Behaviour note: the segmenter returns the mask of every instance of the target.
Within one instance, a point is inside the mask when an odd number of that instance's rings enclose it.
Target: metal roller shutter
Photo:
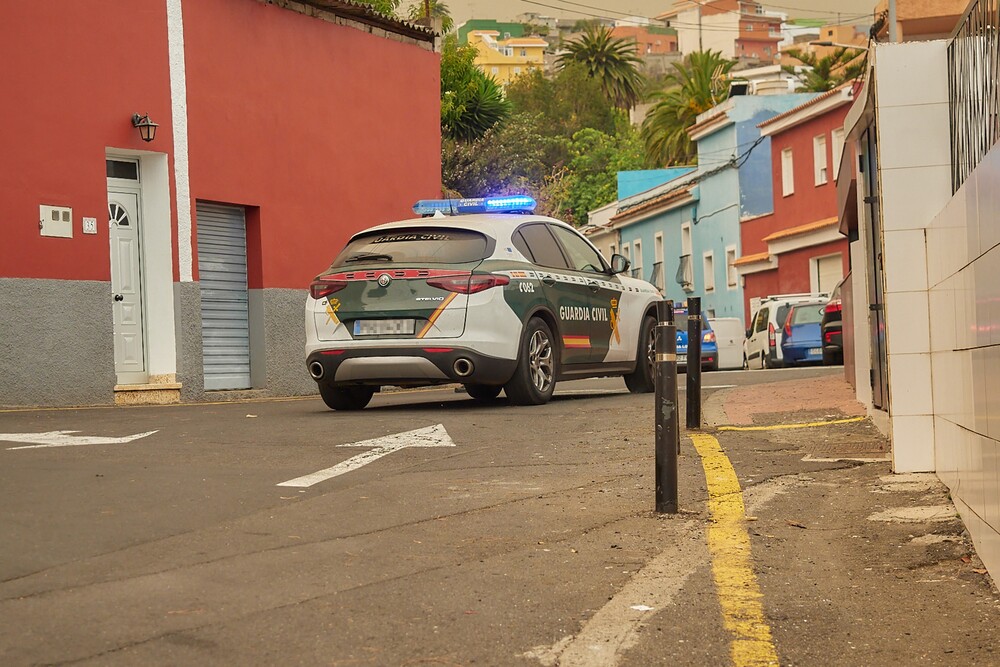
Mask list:
[[[198,261],[201,296],[204,384],[206,390],[250,388],[250,359],[245,217],[243,208],[208,204],[199,201],[196,205],[197,226]]]
[[[819,258],[817,261],[818,283],[818,291],[829,293],[833,290],[843,277],[842,258],[840,254]]]

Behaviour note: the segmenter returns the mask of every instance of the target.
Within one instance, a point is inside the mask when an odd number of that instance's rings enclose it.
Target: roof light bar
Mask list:
[[[425,216],[433,215],[437,212],[452,215],[480,213],[529,213],[535,210],[536,202],[532,197],[523,195],[456,199],[420,200],[413,205],[414,214]]]

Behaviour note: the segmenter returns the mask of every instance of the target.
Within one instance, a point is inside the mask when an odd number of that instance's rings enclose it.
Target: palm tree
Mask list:
[[[446,4],[437,0],[420,0],[409,7],[408,17],[410,21],[426,18],[428,9],[430,10],[430,18],[441,19],[443,33],[448,33],[452,30],[454,23],[449,10]]]
[[[784,52],[810,68],[798,75],[802,77],[801,83],[797,88],[797,92],[825,92],[833,89],[845,82],[855,78],[863,72],[865,67],[865,61],[858,52],[850,52],[845,48],[838,48],[831,54],[820,59],[813,53],[804,52],[794,49],[790,49]],[[786,66],[782,69],[796,74],[794,67]]]
[[[626,39],[613,37],[610,29],[605,26],[589,24],[579,39],[568,42],[565,46],[565,51],[557,60],[557,65],[561,68],[572,62],[578,62],[585,66],[590,77],[599,81],[606,97],[617,107],[624,110],[631,108],[638,101],[642,87],[642,76],[636,68],[640,60],[635,53],[634,43]]]
[[[696,148],[687,133],[687,129],[696,122],[697,116],[728,98],[728,89],[725,85],[726,75],[736,63],[722,57],[721,52],[707,51],[690,53],[682,63],[673,63],[674,71],[666,78],[667,89],[653,96],[658,100],[643,121],[641,135],[646,148],[647,158],[651,164],[662,165],[692,164],[697,159]]]

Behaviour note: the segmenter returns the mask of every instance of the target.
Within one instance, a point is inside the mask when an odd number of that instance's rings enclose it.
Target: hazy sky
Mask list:
[[[510,20],[520,13],[533,12],[563,18],[577,17],[588,18],[592,15],[610,18],[623,18],[628,15],[652,17],[670,8],[674,0],[572,0],[469,0],[444,0],[457,26],[470,18]],[[776,0],[773,4],[765,0],[762,4],[769,10],[786,13],[793,18],[814,18],[829,19],[831,23],[848,20],[861,15],[871,15],[877,0]]]

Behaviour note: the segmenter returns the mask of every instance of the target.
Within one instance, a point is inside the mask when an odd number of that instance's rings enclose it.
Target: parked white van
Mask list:
[[[783,365],[781,345],[782,330],[791,304],[810,303],[823,304],[829,299],[829,293],[800,293],[768,296],[761,299],[751,299],[751,310],[753,314],[750,327],[745,333],[744,352],[745,368],[775,368]]]

